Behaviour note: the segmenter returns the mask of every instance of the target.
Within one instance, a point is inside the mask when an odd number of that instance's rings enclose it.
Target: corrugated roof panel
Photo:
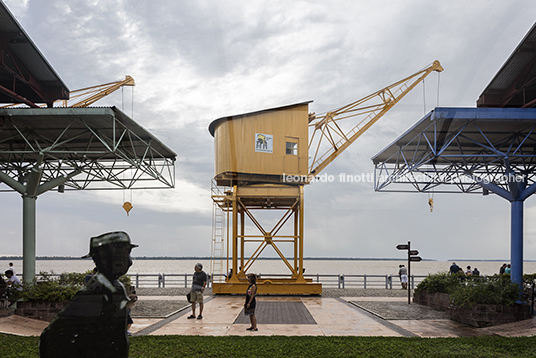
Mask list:
[[[493,78],[478,99],[477,104],[480,107],[520,107],[525,105],[536,99],[533,93],[534,85],[529,85],[529,82],[535,78],[536,54],[536,22]],[[525,90],[521,100],[517,92]],[[527,91],[527,86],[531,86],[530,91]]]
[[[53,82],[58,84],[63,84],[58,76],[47,62],[44,62],[42,57],[34,51],[31,47],[26,44],[22,43],[10,43],[8,46],[17,57],[23,64],[26,68],[31,69],[31,73],[38,81],[43,82]]]
[[[59,87],[64,89],[64,91],[53,91],[54,94],[63,92],[68,93],[69,89],[61,79],[24,30],[4,3],[0,1],[0,39],[7,41],[7,47],[31,75],[45,87]],[[17,85],[21,92],[28,96],[28,90],[20,87],[31,87],[23,83]],[[27,98],[30,100],[39,103],[38,98]]]

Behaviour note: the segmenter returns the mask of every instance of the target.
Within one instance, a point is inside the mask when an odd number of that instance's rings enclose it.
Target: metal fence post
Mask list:
[[[135,286],[137,288],[139,288],[139,275],[140,274],[136,273],[136,276],[135,283],[136,281]]]
[[[188,287],[187,282],[187,274],[184,274],[184,287],[187,288]]]
[[[364,289],[368,288],[366,287],[367,285],[367,276],[368,275],[364,274]]]
[[[532,297],[531,310],[531,314],[534,315],[534,309],[535,293],[535,283],[533,280],[532,287]]]

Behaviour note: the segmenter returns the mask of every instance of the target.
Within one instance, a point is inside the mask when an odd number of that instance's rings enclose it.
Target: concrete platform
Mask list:
[[[448,319],[394,320],[385,320],[350,303],[355,297],[334,298],[314,297],[274,297],[266,296],[258,297],[257,316],[259,330],[257,332],[245,331],[249,324],[242,315],[244,298],[239,296],[206,297],[203,319],[186,319],[191,312],[189,306],[167,318],[135,318],[131,330],[134,336],[143,335],[197,335],[220,336],[236,335],[333,336],[382,336],[405,337],[458,337],[496,335],[511,337],[536,335],[536,320],[532,319],[488,328],[475,328]],[[38,336],[49,323],[11,315],[0,317],[0,332],[17,335]],[[399,301],[404,299],[377,297],[359,297],[359,301]],[[172,300],[174,296],[155,296],[150,299]]]

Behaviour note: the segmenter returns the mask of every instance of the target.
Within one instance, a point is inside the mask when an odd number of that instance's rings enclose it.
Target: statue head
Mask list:
[[[82,258],[92,257],[97,267],[98,271],[107,277],[108,279],[113,280],[127,273],[128,269],[132,264],[132,260],[130,255],[131,249],[139,246],[132,243],[127,233],[119,231],[115,232],[106,233],[90,239],[90,252]]]

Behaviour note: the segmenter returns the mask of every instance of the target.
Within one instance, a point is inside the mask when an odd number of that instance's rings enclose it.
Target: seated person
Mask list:
[[[4,279],[2,274],[0,272],[0,307],[3,307],[6,299],[7,299],[7,284]]]
[[[12,287],[15,286],[20,286],[21,284],[21,282],[19,278],[14,274],[12,270],[6,270],[5,273],[7,280],[5,281],[7,284],[7,285]]]
[[[8,286],[6,294],[8,300],[11,301],[10,298],[12,290],[22,290],[21,284],[22,284],[19,278],[15,275],[14,274],[12,270],[9,269],[5,271],[5,274],[7,278],[5,282]],[[10,306],[14,304],[14,302],[10,304]]]
[[[95,275],[96,275],[98,271],[99,270],[95,267],[92,271],[85,276],[84,280],[85,284],[88,284]]]

